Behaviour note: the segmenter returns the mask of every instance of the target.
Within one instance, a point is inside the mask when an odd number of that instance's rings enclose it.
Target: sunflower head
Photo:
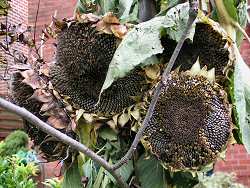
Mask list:
[[[197,72],[197,64],[190,71],[182,72],[172,72],[164,83],[158,100],[148,126],[144,133],[144,138],[146,142],[151,149],[152,153],[156,155],[165,165],[178,169],[184,169],[188,168],[192,169],[196,169],[202,166],[205,166],[216,159],[217,155],[221,152],[228,141],[231,130],[231,120],[229,112],[229,106],[225,99],[225,93],[221,88],[210,79],[209,79],[204,75],[210,75],[212,71],[205,71],[205,68]]]

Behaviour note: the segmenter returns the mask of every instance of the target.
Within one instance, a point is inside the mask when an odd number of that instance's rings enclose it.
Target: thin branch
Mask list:
[[[30,112],[25,109],[18,106],[0,97],[0,107],[5,108],[5,109],[14,113],[22,117],[29,122],[36,126],[43,131],[51,135],[73,148],[83,153],[97,163],[107,170],[116,180],[118,184],[121,188],[129,188],[128,184],[127,184],[117,172],[113,170],[111,164],[108,163],[108,162],[84,145],[80,143],[68,136],[62,133],[41,120]]]
[[[34,34],[33,39],[35,44],[36,38],[36,29],[38,16],[40,7],[40,0],[38,2],[36,14],[35,21],[34,30]]]
[[[142,126],[137,133],[133,142],[130,148],[124,157],[119,161],[115,164],[113,166],[113,170],[117,170],[119,168],[124,164],[128,162],[128,161],[132,156],[136,149],[139,142],[142,137],[144,132],[148,125],[148,123],[152,116],[155,106],[160,94],[163,83],[165,81],[169,74],[177,58],[183,44],[185,40],[189,33],[193,23],[196,18],[198,10],[198,5],[197,0],[190,0],[190,8],[188,21],[185,29],[180,40],[177,45],[165,70],[162,76],[161,82],[157,85],[156,89],[151,102]]]

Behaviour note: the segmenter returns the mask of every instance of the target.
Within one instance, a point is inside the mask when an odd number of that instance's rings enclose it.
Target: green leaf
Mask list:
[[[120,18],[121,23],[132,22],[138,22],[139,5],[138,0],[120,0],[119,4],[120,14],[121,15]]]
[[[110,128],[104,128],[100,130],[99,135],[102,139],[110,141],[117,141],[118,137],[117,139],[117,133],[113,130]]]
[[[236,57],[236,62],[234,76],[234,95],[237,114],[239,127],[240,127],[240,131],[242,135],[242,141],[248,153],[250,153],[250,138],[249,140],[250,132],[250,69],[245,63],[241,56],[237,47],[235,47]]]
[[[225,7],[229,15],[234,21],[238,22],[238,17],[236,4],[235,0],[223,0],[224,4]]]
[[[166,29],[166,33],[168,34],[170,38],[176,41],[179,41],[181,37],[186,26],[189,15],[189,5],[188,3],[184,3],[184,4],[177,5],[177,6],[169,10],[166,15],[169,19],[174,20],[175,23],[173,27]],[[189,38],[193,38],[192,34],[193,35],[195,31],[195,27],[194,26],[191,32],[190,32],[190,36],[186,37]]]
[[[159,161],[153,157],[152,157],[149,159],[145,159],[145,157],[143,154],[138,161],[137,163],[138,177],[142,188],[162,188],[167,186],[164,169],[161,165]]]
[[[237,7],[237,12],[239,25],[243,28],[245,28],[247,23],[247,13],[248,15],[247,8],[247,1],[244,0],[240,2]],[[241,43],[244,37],[241,31],[237,30],[236,35],[236,41],[238,46],[240,46]]]
[[[96,180],[97,172],[96,168],[92,159],[88,159],[90,160],[86,160],[88,161],[84,163],[83,168],[83,173],[85,177],[88,177],[88,183],[86,187],[87,188],[92,188],[93,186],[94,181]]]
[[[146,22],[141,23],[137,25],[130,31],[129,31],[120,44],[117,49],[109,66],[109,69],[104,83],[102,89],[101,93],[111,85],[117,78],[123,77],[137,66],[145,66],[145,65],[158,63],[158,59],[153,56],[163,52],[163,48],[160,40],[162,29],[166,30],[167,34],[173,39],[178,41],[180,38],[185,27],[186,22],[188,18],[188,13],[189,7],[188,3],[184,3],[177,6],[170,10],[173,14],[174,10],[176,13],[175,15],[169,14],[165,16],[156,17]]]
[[[129,16],[130,12],[131,9],[133,4],[135,1],[133,0],[120,0],[119,4],[120,8],[122,11],[121,19],[123,19]]]
[[[70,168],[66,170],[65,174],[64,172],[64,177],[62,185],[62,188],[82,188],[80,172],[79,173],[78,164],[76,160],[75,160]]]
[[[173,21],[167,18],[163,17],[156,17],[149,21],[141,23],[134,28],[126,35],[117,49],[109,66],[109,68],[105,82],[103,86],[102,91],[106,89],[111,85],[114,80],[118,78],[123,77],[135,67],[139,65],[143,65],[144,61],[149,58],[153,55],[163,52],[163,48],[160,41],[160,31],[162,27],[171,27],[175,24]]]
[[[108,12],[115,12],[115,10],[119,2],[118,0],[99,0],[98,4],[99,4],[101,8],[101,12],[103,15]]]
[[[130,160],[129,161],[118,169],[118,173],[120,174],[124,181],[128,181],[130,176],[131,176],[134,170],[133,162],[134,161]],[[110,172],[105,171],[105,175],[106,173],[107,175],[112,182],[116,185],[117,183],[113,176],[109,173]],[[110,162],[113,160],[108,161]]]

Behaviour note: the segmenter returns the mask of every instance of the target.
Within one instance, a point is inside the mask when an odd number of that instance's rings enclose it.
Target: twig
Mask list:
[[[5,108],[5,109],[14,113],[22,117],[29,122],[36,126],[43,131],[53,136],[73,148],[83,153],[97,163],[107,170],[116,180],[118,184],[121,188],[129,188],[128,184],[127,184],[117,172],[113,170],[111,164],[108,163],[108,162],[84,145],[80,143],[68,136],[62,133],[49,125],[41,120],[37,117],[25,109],[18,106],[0,97],[0,107]]]
[[[40,48],[40,55],[42,59],[43,57],[43,49],[45,41],[45,33],[43,33],[41,37],[40,47],[38,49]],[[55,10],[53,17],[56,18],[57,14],[57,10]],[[53,20],[52,20],[49,26],[47,27],[52,27],[53,23]]]
[[[34,29],[34,33],[33,38],[35,44],[36,38],[36,29],[38,16],[40,7],[40,0],[38,2],[36,14],[35,21]]]
[[[162,76],[161,82],[160,82],[156,88],[154,95],[151,102],[142,126],[137,133],[133,142],[130,148],[124,157],[119,161],[115,164],[113,166],[113,170],[117,170],[119,168],[124,164],[128,162],[128,161],[132,156],[137,147],[138,144],[143,135],[143,133],[147,127],[148,123],[151,118],[157,101],[159,97],[162,86],[164,81],[165,81],[169,74],[177,58],[183,44],[185,40],[189,33],[193,23],[196,18],[198,10],[198,5],[197,0],[190,0],[189,3],[190,3],[190,7],[189,16],[186,28],[183,33],[181,38],[177,45],[165,70]]]

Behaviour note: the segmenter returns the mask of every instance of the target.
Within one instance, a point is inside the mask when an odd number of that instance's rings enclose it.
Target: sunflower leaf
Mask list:
[[[241,56],[238,49],[236,49],[236,63],[234,75],[234,92],[235,104],[237,113],[237,117],[240,130],[240,131],[242,135],[242,141],[248,153],[250,153],[250,141],[249,137],[250,133],[250,68],[246,65]]]
[[[137,163],[138,175],[139,180],[141,184],[141,187],[146,188],[150,188],[154,187],[155,188],[159,188],[166,187],[167,185],[165,178],[165,174],[164,169],[161,165],[158,160],[152,157],[149,159],[145,159],[145,157],[143,154],[138,161]]]

